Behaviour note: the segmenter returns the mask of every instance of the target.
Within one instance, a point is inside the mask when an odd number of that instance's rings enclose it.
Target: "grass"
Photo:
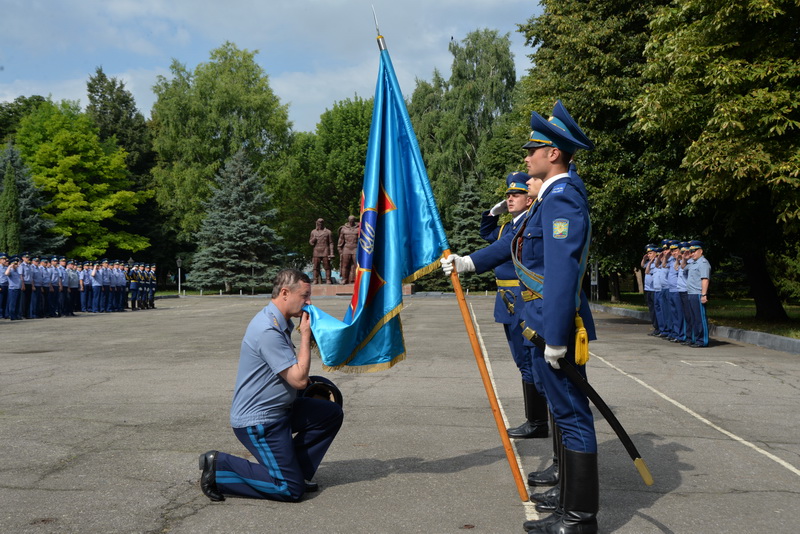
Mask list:
[[[706,307],[706,312],[710,323],[721,326],[731,327],[745,330],[758,331],[781,336],[800,339],[800,305],[794,304],[784,304],[784,309],[789,317],[789,321],[777,322],[769,322],[755,319],[755,305],[752,299],[741,298],[737,299],[713,298]],[[602,305],[625,308],[642,311],[648,311],[644,299],[644,295],[636,293],[622,293],[622,302],[598,301]]]

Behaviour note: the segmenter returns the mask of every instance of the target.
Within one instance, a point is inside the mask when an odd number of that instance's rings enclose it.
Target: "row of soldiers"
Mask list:
[[[703,254],[705,245],[699,240],[683,241],[671,239],[663,239],[660,245],[648,244],[640,265],[645,272],[644,289],[653,329],[649,335],[658,337],[695,348],[707,347],[709,342],[708,325],[705,308],[707,302],[710,274],[710,264]]]
[[[12,319],[74,316],[75,312],[96,313],[105,313],[154,308],[154,298],[157,282],[155,264],[134,263],[130,266],[120,260],[78,261],[61,256],[45,256],[33,255],[26,252],[11,257],[0,251],[0,319]]]

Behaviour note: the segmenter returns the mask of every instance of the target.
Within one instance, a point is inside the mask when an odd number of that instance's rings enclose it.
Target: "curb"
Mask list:
[[[709,335],[714,337],[730,339],[774,350],[795,354],[800,354],[800,340],[761,332],[750,331],[724,326],[711,325],[709,327]],[[590,310],[634,318],[649,322],[650,318],[648,312],[613,307],[590,303]]]

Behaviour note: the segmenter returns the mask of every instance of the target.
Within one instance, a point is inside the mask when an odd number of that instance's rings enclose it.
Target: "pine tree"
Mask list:
[[[264,191],[264,180],[253,171],[244,151],[240,150],[230,159],[216,176],[211,189],[211,197],[204,205],[206,214],[197,233],[199,249],[193,258],[192,270],[187,277],[187,284],[199,288],[213,288],[224,287],[227,293],[233,290],[264,286],[269,283],[282,261],[278,236],[271,226],[275,219],[276,210],[269,208],[270,199]]]
[[[60,250],[65,242],[65,238],[52,232],[55,222],[42,216],[40,210],[45,204],[41,191],[36,187],[28,169],[24,164],[20,155],[14,146],[9,143],[4,150],[0,150],[0,169],[7,169],[9,165],[14,176],[17,192],[17,202],[20,225],[19,240],[20,238],[19,250],[25,250],[38,253],[52,253]],[[0,249],[6,251],[10,252],[10,249]]]
[[[20,250],[20,221],[18,205],[18,192],[15,178],[10,161],[6,166],[3,183],[3,191],[0,195],[0,250],[5,251],[11,251],[12,254]]]

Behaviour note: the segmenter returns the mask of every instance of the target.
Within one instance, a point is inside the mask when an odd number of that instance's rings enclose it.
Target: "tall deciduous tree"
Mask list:
[[[53,231],[65,237],[67,251],[70,255],[94,257],[104,253],[110,248],[134,251],[142,250],[149,245],[143,236],[122,230],[112,230],[110,226],[120,224],[119,215],[133,211],[143,199],[143,194],[129,190],[130,185],[125,164],[125,151],[110,142],[102,143],[93,124],[86,114],[81,112],[77,102],[62,101],[59,105],[49,101],[39,105],[34,112],[23,119],[17,132],[17,145],[25,163],[31,171],[34,182],[42,191],[47,204],[41,209],[45,216],[56,222]]]
[[[9,143],[4,150],[0,151],[0,169],[10,170],[14,177],[20,226],[19,238],[20,242],[18,252],[23,250],[39,253],[50,253],[60,250],[66,239],[61,235],[55,234],[51,231],[55,224],[53,220],[43,217],[41,210],[46,204],[41,192],[34,184],[28,169],[24,164],[18,150]]]
[[[157,200],[168,220],[179,229],[183,238],[188,241],[204,217],[203,202],[208,198],[214,175],[231,156],[241,150],[258,175],[267,176],[273,171],[289,140],[290,126],[286,104],[282,105],[270,87],[267,75],[255,61],[256,52],[241,50],[227,41],[223,46],[212,51],[209,62],[200,64],[191,72],[176,60],[171,64],[171,78],[159,77],[154,89],[157,99],[152,110],[152,123],[154,130],[154,145],[158,162],[153,172]]]
[[[756,316],[765,320],[786,318],[765,263],[768,250],[783,246],[786,238],[800,234],[800,40],[797,33],[800,26],[800,4],[795,0],[778,0],[742,3],[731,0],[676,0],[658,11],[652,21],[653,34],[648,45],[648,81],[636,110],[641,128],[655,143],[665,135],[684,139],[681,168],[667,175],[663,192],[671,206],[688,206],[687,214],[707,223],[710,233],[725,249],[742,257],[756,304]]]
[[[660,144],[662,161],[646,161],[643,157],[647,147],[640,133],[634,131],[633,104],[641,89],[641,75],[646,63],[644,51],[650,32],[648,24],[654,9],[669,2],[664,0],[542,0],[543,12],[520,27],[534,52],[530,55],[532,66],[520,83],[522,89],[517,107],[521,121],[527,127],[531,110],[549,116],[556,100],[560,99],[597,147],[592,152],[580,151],[575,155],[579,173],[585,182],[590,196],[593,230],[592,259],[598,261],[602,274],[613,276],[629,269],[641,256],[644,244],[662,234],[678,230],[677,215],[666,210],[660,191],[664,174],[675,161],[676,147],[669,137]]]
[[[432,188],[439,204],[446,227],[453,227],[452,213],[464,180],[473,175],[478,191],[494,192],[497,184],[493,179],[487,183],[486,178],[495,178],[496,166],[494,160],[484,161],[486,154],[480,147],[489,145],[495,134],[495,123],[505,114],[511,111],[515,80],[515,68],[508,35],[500,36],[496,30],[483,29],[472,32],[461,42],[451,41],[449,49],[453,56],[450,78],[446,81],[439,72],[435,71],[431,82],[418,81],[409,106],[409,111],[431,181]],[[507,162],[512,169],[518,167],[521,159],[521,150],[514,161]]]
[[[270,199],[263,189],[263,180],[252,168],[243,150],[239,150],[226,164],[215,179],[210,198],[204,205],[206,214],[197,235],[199,249],[193,258],[192,269],[187,278],[187,283],[200,288],[211,288],[224,286],[227,292],[237,288],[242,289],[267,285],[283,261],[278,235],[272,228],[277,210],[270,208]]]
[[[290,250],[310,256],[311,248],[308,242],[308,236],[317,218],[322,217],[333,231],[346,222],[348,215],[359,215],[361,193],[372,112],[373,100],[356,97],[337,102],[322,114],[314,134],[300,133],[294,136],[290,153],[277,178],[269,187],[279,208],[280,232]]]

